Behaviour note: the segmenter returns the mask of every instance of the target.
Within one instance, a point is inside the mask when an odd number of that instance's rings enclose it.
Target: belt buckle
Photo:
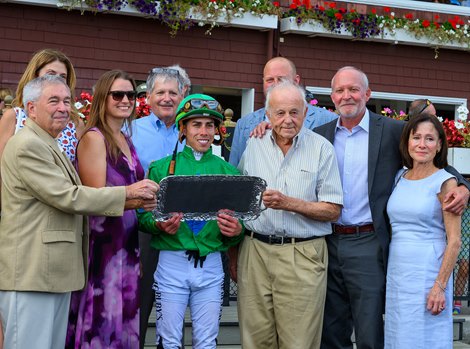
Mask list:
[[[269,244],[282,246],[283,244],[284,246],[284,236],[280,235],[269,235]],[[280,243],[276,242],[274,242],[280,239]]]

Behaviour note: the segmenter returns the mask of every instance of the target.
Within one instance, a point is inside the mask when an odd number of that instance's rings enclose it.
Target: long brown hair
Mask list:
[[[112,130],[108,123],[106,116],[107,112],[106,108],[107,100],[111,87],[115,80],[119,79],[123,79],[131,82],[134,90],[136,89],[136,84],[132,77],[127,73],[121,70],[112,70],[103,74],[96,83],[90,113],[85,132],[94,126],[99,129],[103,135],[108,146],[108,151],[113,161],[117,161],[121,151],[114,138]],[[135,117],[135,110],[136,104],[134,101],[134,106],[131,114],[129,118],[125,119],[124,123],[127,130],[131,130],[130,124]]]
[[[13,106],[24,108],[23,101],[23,90],[25,85],[32,80],[38,77],[39,71],[46,65],[56,61],[59,61],[64,64],[67,70],[67,75],[66,82],[70,89],[71,93],[72,101],[74,101],[75,97],[74,93],[76,84],[76,75],[72,63],[66,55],[60,51],[53,49],[43,49],[35,53],[29,62],[18,84],[16,92],[16,96],[12,103]],[[73,102],[72,105],[71,117],[72,121],[77,122],[79,117]]]

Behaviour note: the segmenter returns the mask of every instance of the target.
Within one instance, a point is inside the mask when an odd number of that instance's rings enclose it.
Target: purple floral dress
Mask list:
[[[123,217],[112,217],[96,216],[90,217],[90,237],[88,282],[83,290],[72,293],[66,344],[66,348],[121,349],[131,349],[139,347],[139,266],[138,223],[135,210],[125,210]],[[132,158],[132,165],[121,152],[116,164],[107,155],[107,163],[106,186],[120,186],[132,184],[144,178],[144,172],[136,154],[133,144],[128,140]],[[90,131],[101,132],[93,127]]]

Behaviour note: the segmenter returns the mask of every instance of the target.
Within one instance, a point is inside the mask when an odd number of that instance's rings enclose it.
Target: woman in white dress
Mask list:
[[[444,130],[436,116],[422,113],[412,118],[404,128],[400,145],[400,149],[406,169],[400,170],[396,178],[396,184],[388,203],[387,209],[392,228],[392,233],[387,274],[385,324],[385,348],[392,349],[452,349],[452,273],[460,248],[460,231],[461,217],[446,211],[443,199],[449,191],[457,186],[456,178],[443,169],[447,166],[447,143]]]

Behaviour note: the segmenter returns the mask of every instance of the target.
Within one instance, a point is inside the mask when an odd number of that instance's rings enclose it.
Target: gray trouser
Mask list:
[[[384,328],[383,319],[385,296],[385,267],[383,259],[383,252],[375,232],[357,234],[339,235],[334,234],[327,237],[327,241],[329,260],[326,298],[321,349],[352,349],[351,335],[354,327],[357,349],[382,349],[384,345]]]
[[[63,349],[65,345],[66,333],[67,328],[71,293],[15,292],[17,291],[0,291],[0,315],[2,320],[4,331],[4,348],[13,349],[48,348],[55,349]]]

